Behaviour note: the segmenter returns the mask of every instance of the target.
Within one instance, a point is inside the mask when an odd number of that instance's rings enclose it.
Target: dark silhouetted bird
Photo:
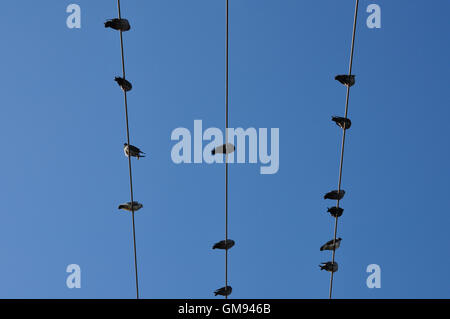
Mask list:
[[[333,245],[334,239],[331,240],[326,243],[322,246],[321,245],[320,251],[327,250],[333,250],[334,245],[336,250],[338,247],[339,249],[342,238],[338,238],[337,237],[336,242],[335,246],[334,243]]]
[[[142,204],[137,202],[138,201],[133,201],[133,207],[131,206],[131,202],[128,202],[124,204],[119,205],[118,209],[121,209],[129,211],[133,211],[135,212],[142,208],[143,206]]]
[[[330,262],[322,263],[319,266],[321,270],[325,270],[331,272],[336,272],[338,270],[338,266],[337,262],[334,262],[334,265],[333,262],[329,261]]]
[[[344,129],[349,129],[351,126],[351,120],[347,118],[335,116],[333,116],[332,119],[337,125]]]
[[[345,191],[343,190],[337,191],[339,190],[334,190],[324,195],[324,199],[339,200],[341,200],[344,196],[345,195]]]
[[[223,287],[218,289],[214,291],[215,296],[219,295],[223,296],[227,296],[231,294],[232,290],[232,287],[230,286],[225,286],[227,287]]]
[[[355,83],[355,75],[337,75],[334,79],[345,85],[349,87],[353,86]]]
[[[111,28],[115,30],[122,31],[129,31],[131,27],[130,26],[129,22],[127,19],[123,19],[113,18],[115,19],[107,20],[105,23],[105,28]]]
[[[120,77],[115,77],[115,80],[122,89],[123,90],[126,92],[130,91],[132,88],[132,84],[128,81],[127,80]]]
[[[228,249],[232,248],[235,244],[234,240],[229,239],[227,240],[223,240],[214,244],[213,249]]]
[[[138,160],[140,157],[144,157],[146,156],[141,154],[146,154],[139,149],[139,148],[132,145],[129,146],[129,148],[127,143],[124,143],[124,152],[127,157],[129,156],[129,152],[130,152],[132,157],[137,157]]]
[[[328,208],[328,210],[327,210],[331,215],[331,216],[335,217],[339,217],[342,216],[344,210],[343,208],[334,206],[335,207]]]
[[[212,150],[212,155],[219,154],[227,154],[231,153],[235,151],[235,147],[233,144],[229,143],[225,144],[227,145],[224,144],[220,146],[219,146]]]

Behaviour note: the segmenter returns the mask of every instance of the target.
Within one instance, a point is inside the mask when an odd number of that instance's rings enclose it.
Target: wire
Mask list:
[[[132,219],[132,229],[133,239],[134,259],[135,271],[136,293],[136,299],[139,299],[138,269],[137,262],[136,242],[135,229],[135,213],[134,208],[133,189],[132,174],[131,157],[131,153],[129,150],[128,161],[129,170],[130,190],[131,203]],[[126,90],[123,90],[124,94],[124,100],[126,120],[127,140],[128,146],[130,149],[130,139],[129,126],[128,115],[127,94]],[[123,79],[126,79],[125,64],[124,50],[123,39],[123,33],[120,29],[120,39],[121,49],[122,67]],[[118,12],[118,16],[121,20],[121,11],[120,0],[117,0]]]
[[[225,243],[228,244],[228,154],[227,150],[228,138],[228,98],[229,94],[228,81],[228,56],[229,48],[228,50],[229,36],[229,2],[230,1],[226,0],[226,122],[225,137],[226,135],[225,142],[225,171],[226,169],[225,191]],[[228,249],[225,249],[225,287],[228,291]],[[225,299],[228,299],[228,294],[225,294]]]
[[[357,18],[358,14],[359,0],[356,0],[354,18],[352,39],[351,48],[349,67],[349,77],[352,72],[355,38],[356,32]],[[343,131],[341,148],[341,152],[339,169],[338,192],[339,194],[341,190],[342,175],[344,155],[344,147],[345,145],[346,129],[344,125]],[[336,214],[335,219],[334,236],[332,256],[332,260],[333,266],[335,261],[336,245],[337,230],[338,222],[338,217]],[[345,108],[345,119],[348,115],[348,110],[350,91],[350,85],[347,85],[346,101]],[[329,299],[332,299],[333,280],[334,276],[334,271],[331,271],[330,282],[329,295]],[[339,199],[337,201],[336,207],[339,208]]]

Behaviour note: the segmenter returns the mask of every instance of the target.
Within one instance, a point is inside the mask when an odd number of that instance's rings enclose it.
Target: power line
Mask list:
[[[136,294],[136,298],[139,299],[139,289],[138,276],[137,253],[136,247],[135,224],[135,215],[133,189],[132,169],[131,160],[131,148],[129,128],[128,111],[127,95],[127,91],[123,89],[124,95],[125,114],[126,120],[126,124],[128,151],[129,155],[128,156],[129,178],[130,184],[131,210],[132,216],[132,224],[133,244],[134,256],[135,276]],[[120,28],[120,37],[121,51],[122,67],[123,79],[126,80],[125,64],[125,60],[123,38],[123,32]],[[121,12],[120,0],[117,0],[118,14],[119,21],[122,19]]]
[[[355,40],[357,21],[359,2],[359,0],[356,0],[354,18],[352,38],[350,58],[349,67],[349,78],[352,74],[352,70]],[[341,191],[342,175],[344,155],[344,151],[346,132],[346,126],[343,126],[343,131],[341,147],[341,152],[339,170],[338,191],[338,195]],[[336,264],[335,263],[336,243],[337,236],[338,216],[336,214],[335,219],[334,234],[332,256],[332,265]],[[347,85],[346,101],[345,108],[345,114],[344,118],[347,119],[348,113],[349,98],[350,94],[350,89],[351,85]],[[332,299],[332,291],[333,287],[334,271],[331,271],[330,280],[329,299]],[[340,199],[338,197],[336,207],[339,208]]]
[[[229,94],[228,81],[228,70],[229,64],[228,66],[229,42],[229,2],[230,1],[226,0],[226,122],[225,137],[226,135],[225,142],[225,151],[228,144],[228,98]],[[225,168],[226,172],[225,203],[225,239],[228,243],[228,152],[225,152]],[[228,287],[228,249],[226,249],[225,254],[225,287]],[[228,299],[228,294],[226,294],[224,299]]]

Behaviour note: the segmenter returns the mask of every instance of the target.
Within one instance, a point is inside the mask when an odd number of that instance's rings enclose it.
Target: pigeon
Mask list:
[[[320,251],[327,250],[334,250],[340,247],[340,243],[342,239],[343,238],[337,238],[336,241],[335,245],[333,244],[334,240],[334,239],[331,240],[326,243],[322,246],[321,245]]]
[[[328,208],[328,210],[327,210],[331,215],[331,216],[335,217],[339,217],[342,216],[344,210],[343,208],[334,206],[335,207]]]
[[[130,91],[132,88],[132,84],[130,82],[123,78],[119,77],[115,77],[115,80],[122,89],[123,90],[126,92]]]
[[[223,240],[214,244],[213,249],[223,249],[227,250],[233,247],[235,244],[234,240],[229,239],[227,240]]]
[[[347,118],[335,116],[333,116],[332,119],[337,125],[344,129],[349,129],[351,126],[351,120]]]
[[[137,202],[138,201],[133,201],[133,207],[131,207],[131,202],[128,202],[124,204],[119,205],[118,209],[121,209],[129,211],[133,211],[135,212],[142,208],[143,206],[142,204]]]
[[[111,28],[115,30],[122,31],[129,31],[131,27],[130,26],[129,21],[126,19],[121,19],[113,18],[115,19],[107,20],[105,23],[105,28]]]
[[[214,291],[215,296],[219,295],[223,296],[227,296],[231,294],[232,290],[232,287],[230,286],[225,286],[227,287],[223,287],[218,289]]]
[[[321,270],[325,270],[331,272],[336,272],[338,270],[338,266],[337,262],[332,263],[334,262],[328,261],[330,262],[322,263],[319,266]]]
[[[355,83],[355,75],[337,75],[334,79],[345,85],[349,87],[353,86]]]
[[[233,144],[229,143],[225,144],[227,145],[224,144],[220,146],[219,146],[212,150],[212,155],[219,154],[227,154],[231,153],[235,151],[235,147]]]
[[[124,152],[127,157],[129,156],[129,151],[131,152],[131,156],[133,157],[137,157],[138,161],[140,157],[144,157],[146,156],[141,154],[146,154],[139,149],[139,148],[132,145],[131,144],[129,148],[127,143],[124,143]]]
[[[324,199],[339,200],[341,200],[344,196],[345,195],[345,191],[343,190],[337,191],[339,190],[334,190],[324,195]]]

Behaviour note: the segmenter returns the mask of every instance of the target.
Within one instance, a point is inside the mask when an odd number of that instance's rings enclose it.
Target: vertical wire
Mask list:
[[[226,0],[226,111],[225,134],[226,138],[225,139],[225,169],[226,173],[225,188],[225,234],[226,246],[228,243],[228,154],[227,150],[228,138],[228,91],[229,93],[228,84],[228,51],[229,33],[229,9],[228,11],[229,5],[228,0]],[[228,292],[228,249],[225,249],[225,287]],[[229,299],[226,293],[225,295],[225,299]]]
[[[129,169],[130,191],[131,202],[132,220],[133,246],[134,250],[134,261],[135,271],[136,293],[136,299],[139,299],[138,270],[137,263],[136,240],[135,231],[135,213],[134,209],[133,188],[132,176],[131,155],[129,149],[128,162]],[[128,114],[127,97],[127,93],[124,89],[124,99],[126,120],[127,138],[128,147],[130,148],[130,138],[129,127]],[[124,52],[123,37],[123,33],[121,29],[120,32],[121,53],[122,61],[122,68],[123,78],[126,79],[125,64]],[[121,20],[121,11],[120,0],[117,0],[118,10],[118,16]]]
[[[354,18],[352,38],[350,59],[349,66],[349,75],[351,75],[352,71],[353,60],[355,39],[357,22],[358,8],[359,4],[359,0],[356,0]],[[343,128],[342,142],[341,147],[341,152],[339,169],[338,192],[339,194],[341,190],[342,175],[344,154],[344,150],[346,133],[346,129]],[[336,248],[336,241],[337,233],[338,219],[337,214],[335,218],[334,235],[333,247],[332,256],[332,262],[334,267]],[[345,108],[345,119],[348,115],[348,110],[350,91],[350,85],[347,85],[346,101]],[[330,279],[329,298],[332,299],[332,294],[334,273],[335,272],[331,271]],[[339,208],[340,199],[339,201],[338,199],[336,207]]]

